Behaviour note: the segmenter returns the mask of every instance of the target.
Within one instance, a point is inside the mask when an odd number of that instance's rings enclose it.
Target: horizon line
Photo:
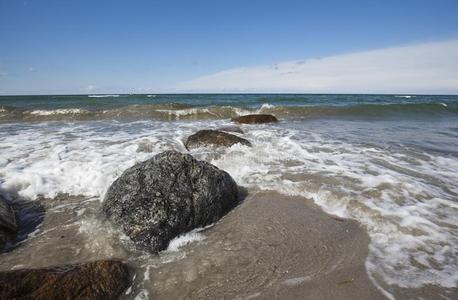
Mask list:
[[[57,93],[43,94],[39,93],[35,94],[0,94],[0,97],[43,96],[79,96],[102,95],[117,95],[121,96],[146,95],[363,95],[398,96],[396,95],[403,96],[458,96],[458,93],[390,93],[352,93],[344,92],[346,93],[331,92],[327,93],[299,92],[231,92],[174,92],[140,93],[112,93]]]

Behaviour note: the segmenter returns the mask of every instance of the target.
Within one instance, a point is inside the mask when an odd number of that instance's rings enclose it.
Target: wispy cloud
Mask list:
[[[300,61],[292,61],[271,65],[236,68],[197,78],[193,80],[181,83],[176,87],[180,91],[209,92],[309,92],[324,93],[328,92],[343,93],[458,93],[458,41],[451,41],[428,43],[352,53]]]
[[[95,85],[90,84],[90,85],[85,86],[80,88],[80,90],[78,91],[85,93],[90,93],[96,91],[98,87]]]

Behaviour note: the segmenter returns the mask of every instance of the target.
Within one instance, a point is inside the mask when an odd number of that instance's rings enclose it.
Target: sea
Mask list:
[[[25,201],[40,199],[57,199],[51,207],[56,214],[63,211],[72,214],[66,222],[78,232],[86,232],[98,222],[86,213],[93,208],[82,203],[100,203],[109,186],[125,169],[169,148],[185,152],[184,142],[188,136],[202,129],[213,129],[233,124],[230,118],[253,113],[274,114],[280,121],[274,124],[240,125],[252,147],[237,145],[215,151],[207,149],[195,149],[189,152],[197,158],[205,160],[228,172],[239,185],[251,191],[274,191],[286,195],[302,196],[315,202],[327,213],[356,220],[366,229],[370,238],[369,251],[365,266],[373,282],[390,294],[395,294],[393,286],[404,288],[419,288],[430,285],[451,289],[458,286],[458,96],[447,95],[275,94],[98,94],[94,95],[62,95],[0,96],[0,192],[10,199],[20,198]],[[22,243],[39,238],[42,233],[39,225],[33,232],[27,234]],[[91,240],[93,252],[102,251],[98,240]],[[189,239],[198,243],[204,237],[195,231]],[[182,238],[172,246],[177,247],[187,238]],[[70,199],[58,204],[63,195]]]

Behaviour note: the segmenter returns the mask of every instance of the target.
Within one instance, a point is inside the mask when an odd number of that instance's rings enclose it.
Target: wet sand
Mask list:
[[[177,251],[164,251],[158,256],[138,251],[107,223],[102,222],[99,217],[100,201],[96,198],[62,195],[52,199],[39,200],[45,211],[43,221],[30,236],[8,252],[0,254],[0,271],[28,268],[36,268],[114,258],[127,262],[135,272],[131,289],[124,297],[132,300],[138,295],[149,296],[149,299],[381,299],[385,298],[368,277],[365,267],[368,250],[369,238],[364,228],[355,220],[341,219],[325,213],[310,200],[300,197],[285,196],[274,192],[251,192],[244,201],[216,224],[200,232],[206,239],[182,247]],[[457,289],[448,289],[438,286],[429,285],[417,289],[386,286],[398,299],[431,299],[435,298],[456,299]],[[30,214],[29,220],[42,216]]]
[[[100,201],[93,199],[62,195],[53,199],[45,199],[41,201],[46,211],[44,221],[34,234],[11,251],[0,255],[0,270],[44,267],[72,263],[78,263],[107,258],[118,258],[128,262],[136,273],[131,291],[125,298],[132,298],[143,290],[152,299],[362,299],[383,299],[381,295],[368,278],[364,265],[367,254],[369,239],[364,229],[355,221],[337,218],[326,214],[310,200],[298,197],[288,197],[272,192],[261,192],[249,195],[241,204],[216,224],[202,232],[206,240],[185,245],[178,253],[162,253],[159,257],[134,250],[119,239],[119,235],[108,224],[97,222]],[[82,224],[89,224],[85,230],[81,230]]]
[[[337,218],[327,214],[309,200],[298,197],[289,197],[270,192],[261,192],[250,196],[238,207],[205,233],[207,237],[204,241],[186,248],[186,257],[179,261],[161,265],[150,272],[150,294],[153,299],[353,299],[380,299],[384,298],[369,279],[364,266],[368,251],[369,238],[365,231],[356,221]]]

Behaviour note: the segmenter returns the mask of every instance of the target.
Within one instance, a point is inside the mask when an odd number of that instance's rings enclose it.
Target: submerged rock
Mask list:
[[[179,235],[193,229],[214,223],[238,203],[238,190],[236,184],[229,174],[206,162],[196,160],[190,155],[172,151],[165,151],[144,162],[139,163],[128,169],[111,185],[107,192],[102,208],[103,213],[139,246],[151,252],[157,252],[166,248],[170,240]]]
[[[17,232],[18,228],[14,211],[7,201],[0,195],[0,249],[2,249],[9,240],[13,239]]]
[[[231,120],[237,123],[252,124],[270,123],[274,122],[278,122],[278,120],[275,116],[267,114],[250,114],[252,115],[239,116],[241,117],[234,118]]]
[[[223,126],[225,127],[221,127],[215,130],[227,132],[233,132],[237,133],[244,134],[244,131],[238,126]]]
[[[239,143],[247,146],[251,146],[251,144],[248,140],[226,132],[214,130],[201,130],[196,133],[188,137],[185,143],[185,146],[188,150],[201,147],[229,147],[235,144]]]
[[[103,260],[79,265],[68,265],[57,267],[38,269],[29,269],[0,272],[0,299],[118,299],[130,284],[130,274],[127,266],[121,262],[110,260]]]

